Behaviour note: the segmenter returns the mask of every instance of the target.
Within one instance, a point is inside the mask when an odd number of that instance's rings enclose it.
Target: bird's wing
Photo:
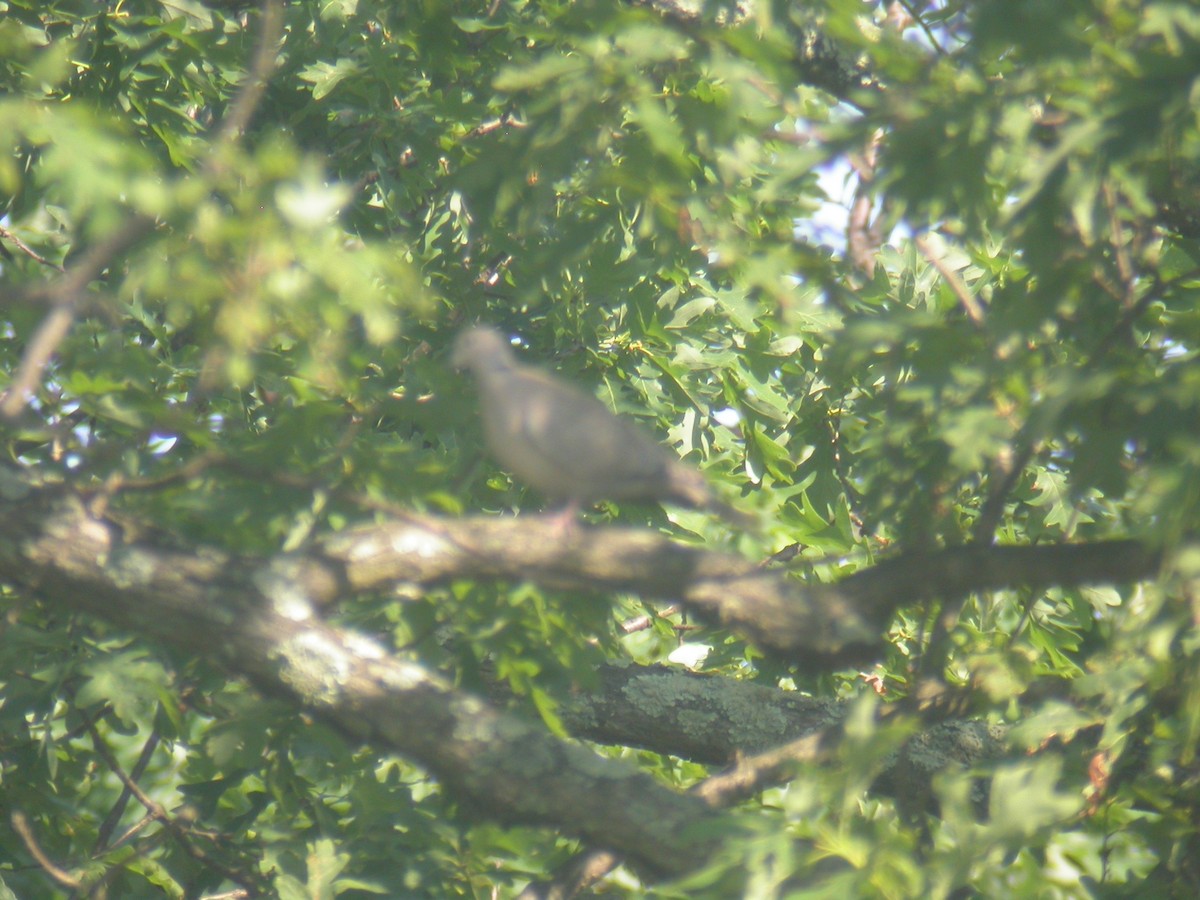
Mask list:
[[[663,495],[666,489],[664,468],[675,458],[661,446],[631,423],[615,415],[593,397],[539,370],[522,367],[510,373],[506,399],[513,408],[509,413],[513,441],[525,456],[519,469],[516,460],[504,461],[518,476],[549,495],[584,499],[599,498],[649,498]]]

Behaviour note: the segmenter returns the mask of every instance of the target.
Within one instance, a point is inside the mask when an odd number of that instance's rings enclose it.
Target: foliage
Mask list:
[[[1186,543],[1200,525],[1200,122],[1200,12],[1186,2],[953,0],[936,4],[754,4],[744,20],[722,3],[691,13],[662,3],[287,3],[277,43],[260,8],[240,2],[5,2],[0,20],[3,377],[25,408],[3,425],[10,463],[101,499],[116,520],[174,545],[268,556],[387,510],[533,512],[541,501],[482,459],[473,396],[447,364],[448,343],[463,324],[484,319],[519,336],[525,357],[582,384],[662,436],[765,528],[746,536],[701,513],[606,504],[586,514],[592,524],[651,524],[687,541],[763,558],[793,550],[798,578],[833,582],[894,552],[978,544],[1052,544],[1131,536],[1168,551],[1161,577],[1135,586],[1021,586],[899,611],[877,674],[883,701],[854,670],[805,677],[724,630],[671,620],[626,636],[618,625],[648,611],[646,602],[463,580],[420,597],[362,596],[333,615],[479,693],[504,683],[516,708],[562,734],[561,708],[606,661],[663,662],[682,642],[707,649],[706,672],[847,700],[852,711],[834,764],[807,767],[738,808],[746,829],[703,869],[669,885],[617,874],[606,887],[617,896],[1129,896],[1193,896],[1200,887],[1197,555]],[[545,829],[500,826],[461,804],[415,763],[359,746],[202,660],[5,587],[0,697],[0,772],[4,785],[0,878],[18,896],[69,895],[32,853],[29,837],[87,890],[118,896],[203,896],[241,885],[274,896],[511,896],[580,849]],[[881,725],[877,707],[909,696],[930,676],[967,689],[972,714],[1011,728],[1014,756],[986,769],[938,775],[936,811],[907,809],[871,785],[920,720],[912,712]],[[839,174],[874,218],[847,227],[888,236],[869,256],[802,238],[796,226],[823,211]],[[813,33],[869,76],[836,95],[801,54]],[[665,782],[686,788],[709,770],[668,756],[611,746]],[[75,322],[30,381],[22,382],[51,309],[69,309]],[[48,294],[58,264],[70,271],[115,241],[78,298]],[[180,841],[127,796],[118,769],[192,831]],[[253,108],[241,134],[223,126]]]

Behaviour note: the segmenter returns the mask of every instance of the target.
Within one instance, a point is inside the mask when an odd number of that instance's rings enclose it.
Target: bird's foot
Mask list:
[[[580,505],[577,501],[570,501],[559,509],[545,513],[545,521],[551,525],[555,531],[564,538],[577,536],[581,527],[579,519]]]

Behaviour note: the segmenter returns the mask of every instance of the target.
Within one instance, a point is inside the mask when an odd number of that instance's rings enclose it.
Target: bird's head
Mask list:
[[[466,328],[457,335],[454,342],[450,361],[455,368],[466,369],[477,372],[483,369],[508,368],[514,361],[510,342],[500,331],[491,327],[479,325]]]

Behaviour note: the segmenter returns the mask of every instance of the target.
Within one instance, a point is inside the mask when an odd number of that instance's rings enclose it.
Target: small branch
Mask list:
[[[44,871],[56,882],[65,887],[76,889],[80,888],[83,883],[79,878],[54,864],[38,845],[28,821],[22,812],[14,810],[11,815],[10,820],[13,827],[22,840],[30,854]]]
[[[126,792],[134,797],[147,811],[150,817],[161,823],[179,846],[193,859],[217,872],[225,878],[245,887],[253,884],[257,880],[253,875],[232,870],[196,846],[189,837],[187,828],[169,814],[163,806],[149,797],[125,770],[105,742],[92,720],[84,710],[78,711],[86,724],[96,752],[123,785]]]
[[[329,626],[314,614],[312,597],[335,597],[351,591],[326,558],[292,554],[269,560],[243,560],[212,547],[185,551],[149,541],[124,540],[118,527],[90,516],[83,501],[61,488],[30,487],[17,499],[11,485],[0,500],[0,539],[19,549],[0,558],[0,578],[22,590],[32,590],[59,608],[95,615],[188,652],[201,652],[270,695],[285,697],[335,729],[354,746],[366,742],[403,755],[427,767],[448,789],[483,815],[507,822],[540,824],[616,850],[656,875],[678,875],[696,868],[714,851],[718,837],[700,838],[687,833],[688,826],[720,818],[697,798],[681,795],[625,761],[606,759],[585,746],[557,740],[541,724],[506,714],[414,662],[394,654],[365,634]],[[132,795],[158,815],[162,810],[131,783]],[[436,522],[430,537],[448,546],[447,526]],[[376,533],[374,540],[404,539],[410,532]],[[120,775],[120,768],[108,753],[105,761]]]
[[[972,532],[972,544],[977,545],[991,544],[1008,498],[1041,445],[1043,436],[1051,429],[1053,421],[1039,421],[1037,416],[1029,415],[1015,442],[1018,448],[1011,461],[1003,465],[1003,476],[989,492]],[[1125,312],[1100,339],[1080,368],[1083,371],[1090,371],[1103,361],[1122,337],[1128,334],[1137,320],[1151,304],[1162,297],[1175,284],[1183,283],[1200,275],[1200,267],[1196,267],[1167,282],[1155,278],[1140,298],[1127,308]],[[1046,398],[1041,404],[1046,405],[1051,401]],[[993,464],[994,469],[1000,469],[999,464]]]
[[[934,776],[947,769],[969,767],[997,757],[1005,747],[1004,730],[980,721],[966,719],[946,722],[913,735],[894,757],[873,786],[874,791],[893,796],[910,812],[922,812],[934,796]],[[849,704],[826,704],[835,712],[806,734],[754,755],[739,757],[731,768],[703,780],[690,791],[714,808],[727,808],[752,796],[766,787],[791,781],[800,767],[826,764],[836,755],[842,735],[842,722]],[[602,849],[588,849],[559,869],[550,881],[531,885],[519,896],[525,900],[562,900],[577,896],[621,863],[619,855]],[[644,677],[675,679],[679,675],[661,667],[648,667]],[[728,689],[770,690],[758,686],[732,682]],[[880,707],[882,718],[897,714],[898,706]],[[792,692],[774,691],[782,705],[792,698]],[[700,708],[721,708],[719,704]]]
[[[739,760],[731,769],[708,778],[694,787],[689,793],[702,799],[714,809],[725,808],[752,796],[766,785],[786,781],[800,764],[821,761],[828,757],[828,751],[820,749],[825,736],[818,734],[805,737],[756,756]],[[519,895],[518,900],[566,900],[579,895],[622,863],[620,855],[601,849],[589,849],[576,856],[557,871],[550,882],[532,884]]]
[[[799,764],[824,759],[827,753],[821,750],[823,736],[818,734],[806,737],[753,757],[740,760],[730,770],[708,778],[693,788],[689,793],[700,798],[713,809],[728,807],[751,796],[769,783],[776,783],[786,780]],[[568,900],[581,894],[622,863],[620,855],[604,849],[589,849],[579,854],[558,870],[550,881],[531,884],[518,896],[518,900]]]
[[[65,274],[65,269],[62,265],[53,262],[40,255],[19,238],[16,234],[0,224],[0,240],[5,240],[17,247],[20,251],[40,264],[54,269],[61,274]]]
[[[1111,234],[1111,243],[1122,290],[1122,303],[1127,311],[1135,306],[1137,278],[1124,238],[1124,229],[1117,212],[1117,198],[1111,183],[1105,181],[1102,191],[1109,218]]]
[[[968,287],[955,270],[951,269],[945,262],[944,258],[938,255],[924,234],[915,238],[915,243],[927,260],[938,272],[959,300],[971,320],[978,325],[983,323],[984,314],[983,309]]]
[[[93,852],[97,854],[108,848],[108,841],[124,813],[132,793],[128,787],[124,787],[121,794],[99,828]],[[131,781],[135,782],[141,778],[149,764],[159,743],[159,732],[154,728],[143,747],[142,751],[129,776]],[[85,714],[84,719],[94,744],[99,743],[101,739],[91,720]]]
[[[64,270],[63,277],[35,290],[32,294],[57,302],[65,302],[65,298],[75,298],[84,295],[91,282],[99,278],[115,257],[151,232],[154,226],[153,220],[143,216],[137,216],[127,221],[107,235],[103,240],[87,249]]]
[[[819,763],[828,760],[830,752],[827,748],[828,733],[823,731],[808,735],[771,750],[741,759],[729,770],[706,779],[693,789],[693,793],[715,807],[726,807],[752,796],[766,786],[788,780],[799,765]],[[833,726],[831,730],[840,732],[840,726]]]
[[[105,239],[87,250],[79,260],[66,269],[58,267],[63,276],[30,294],[52,299],[52,308],[36,331],[6,392],[0,400],[0,417],[13,419],[21,412],[43,377],[46,367],[70,331],[76,317],[84,305],[88,286],[119,254],[132,246],[153,229],[155,223],[148,216],[134,215]],[[245,84],[232,104],[216,138],[217,147],[230,145],[239,139],[262,96],[267,79],[274,66],[278,43],[282,33],[283,7],[281,0],[264,0],[261,29],[253,62]],[[221,167],[220,154],[214,151],[207,160],[206,169],[212,174]],[[12,237],[9,231],[1,235]]]
[[[921,16],[910,0],[898,0],[898,5],[902,6],[911,22],[917,24],[935,51],[940,56],[945,56],[946,52],[938,40],[934,32]]]
[[[580,895],[621,864],[622,858],[613,852],[601,849],[589,849],[578,854],[557,870],[549,882],[532,882],[517,896],[517,900],[569,900]]]
[[[842,454],[842,447],[840,433],[840,410],[828,409],[825,421],[830,437],[834,467],[834,473],[841,487],[847,503],[851,520],[862,536],[868,536],[874,532],[874,523],[862,514],[862,495],[851,481]]]
[[[217,146],[232,145],[239,141],[260,102],[271,74],[275,68],[279,42],[282,36],[284,4],[279,0],[263,0],[260,27],[253,58],[245,80],[222,122],[216,136]],[[211,165],[215,155],[208,158]]]
[[[482,136],[503,128],[514,128],[518,129],[528,127],[528,123],[518,119],[511,113],[505,113],[504,115],[480,124],[468,131],[465,137],[473,137]]]
[[[125,844],[151,824],[159,821],[158,816],[148,813],[128,828],[112,843],[111,848],[119,847]]]
[[[994,485],[990,485],[988,494],[980,510],[980,514],[972,529],[972,543],[976,545],[987,545],[992,543],[1009,497],[1038,449],[1039,444],[1033,441],[1026,435],[1020,435],[1017,442],[1022,449],[1010,460],[1005,460],[1002,469],[999,461],[993,462],[993,476],[1000,475],[999,480]]]
[[[99,243],[90,248],[55,281],[31,293],[53,299],[52,308],[38,328],[26,349],[14,378],[0,402],[0,416],[11,419],[19,414],[42,379],[42,374],[69,331],[79,310],[83,304],[87,287],[119,253],[133,245],[152,229],[154,223],[146,217],[136,216]]]
[[[0,401],[0,415],[12,419],[21,411],[41,380],[42,373],[61,343],[69,332],[75,317],[74,297],[70,302],[60,303],[44,318],[27,346],[18,369],[8,390]]]
[[[878,152],[885,132],[878,129],[873,135],[861,155],[850,160],[858,179],[847,223],[847,253],[853,265],[870,278],[874,271],[876,254],[882,241],[877,220],[872,222],[873,199],[870,188],[874,178],[878,159]]]
[[[638,616],[622,621],[618,626],[623,634],[631,634],[651,628],[657,618],[665,620],[681,612],[681,607],[673,604],[652,613]],[[674,626],[678,631],[678,626]]]

